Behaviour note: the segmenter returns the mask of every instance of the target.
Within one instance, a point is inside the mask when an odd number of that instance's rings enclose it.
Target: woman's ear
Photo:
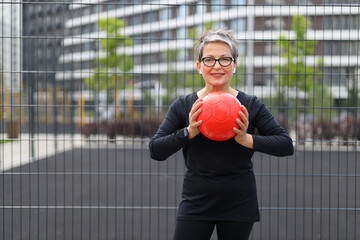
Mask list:
[[[201,73],[202,75],[201,65],[197,60],[196,65],[197,69],[200,75]]]

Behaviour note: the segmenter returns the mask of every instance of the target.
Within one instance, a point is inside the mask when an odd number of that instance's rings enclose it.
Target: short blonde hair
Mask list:
[[[236,38],[235,39],[235,34],[233,30],[225,29],[226,28],[222,28],[220,29],[216,29],[210,30],[203,32],[198,40],[195,44],[194,51],[195,55],[195,59],[199,62],[201,62],[201,59],[203,55],[203,50],[206,44],[210,42],[223,42],[229,45],[233,57],[235,61],[237,61],[238,55],[238,42]]]

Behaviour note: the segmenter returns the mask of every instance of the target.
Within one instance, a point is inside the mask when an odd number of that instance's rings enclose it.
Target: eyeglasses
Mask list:
[[[217,60],[221,66],[226,67],[230,65],[234,59],[230,57],[224,57],[217,59],[209,57],[205,57],[201,59],[205,66],[210,67],[214,66],[216,64]]]

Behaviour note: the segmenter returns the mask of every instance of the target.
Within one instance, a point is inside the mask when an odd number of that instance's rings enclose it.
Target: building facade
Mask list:
[[[70,0],[57,1],[54,3],[49,4],[49,2],[44,0],[33,2],[35,1],[25,0],[22,5],[22,10],[23,14],[22,19],[22,51],[23,49],[22,67],[24,86],[30,87],[36,92],[40,89],[46,90],[49,87],[55,85],[55,73],[61,70],[57,63],[57,59],[63,54],[62,40],[67,34],[63,23],[68,19],[69,10],[69,4]]]
[[[0,71],[2,78],[1,87],[4,92],[11,93],[17,93],[20,91],[21,83],[21,76],[20,72],[21,68],[21,7],[19,0],[16,0],[11,2],[1,3],[0,8],[0,36],[1,34],[0,43]]]
[[[114,17],[125,21],[124,34],[133,40],[133,46],[118,49],[119,53],[125,53],[133,57],[133,68],[132,72],[135,82],[140,80],[159,79],[159,74],[170,72],[169,68],[176,72],[188,72],[196,74],[192,48],[194,40],[190,30],[200,32],[204,30],[207,23],[212,23],[212,28],[227,27],[236,31],[239,42],[240,55],[243,59],[246,71],[243,82],[244,86],[254,85],[253,91],[264,92],[267,86],[273,86],[277,76],[274,68],[279,64],[279,56],[280,50],[276,43],[280,35],[285,35],[290,39],[294,37],[291,29],[291,20],[293,15],[303,15],[313,23],[307,30],[307,40],[317,40],[315,55],[310,57],[306,60],[309,65],[314,65],[319,57],[323,58],[322,70],[324,83],[331,84],[335,97],[341,98],[347,95],[342,95],[343,91],[349,84],[349,79],[359,77],[358,61],[359,49],[359,0],[345,0],[341,1],[327,0],[289,0],[285,1],[271,0],[258,0],[254,1],[236,0],[179,0],[174,3],[170,1],[115,1],[95,0],[90,2],[76,1],[70,6],[71,15],[65,25],[68,34],[62,43],[65,52],[58,60],[59,65],[63,66],[64,71],[57,71],[56,76],[57,81],[68,82],[75,81],[77,86],[82,85],[83,79],[89,77],[96,66],[96,59],[101,53],[99,40],[105,37],[104,33],[99,30],[97,23],[99,19]],[[177,50],[176,62],[169,64],[166,54],[169,49]]]

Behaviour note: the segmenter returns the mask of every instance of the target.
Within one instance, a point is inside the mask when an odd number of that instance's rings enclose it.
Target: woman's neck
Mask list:
[[[204,97],[210,93],[218,91],[226,92],[231,94],[235,97],[237,96],[238,92],[238,91],[234,89],[229,86],[225,87],[220,87],[218,88],[210,86],[205,86],[203,89],[199,90],[197,94],[199,98],[203,98]]]

